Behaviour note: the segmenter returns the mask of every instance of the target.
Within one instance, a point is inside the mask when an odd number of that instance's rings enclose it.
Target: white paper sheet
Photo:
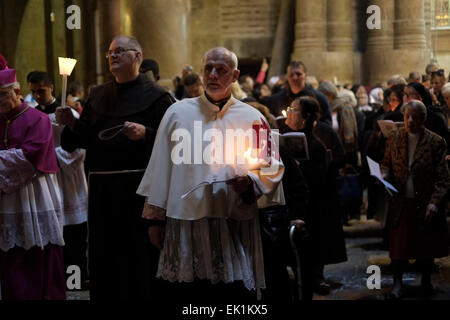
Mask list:
[[[366,157],[370,171],[370,174],[375,177],[383,183],[388,193],[392,196],[392,192],[391,194],[390,190],[397,192],[399,191],[391,184],[383,179],[380,168],[380,165],[367,156]]]

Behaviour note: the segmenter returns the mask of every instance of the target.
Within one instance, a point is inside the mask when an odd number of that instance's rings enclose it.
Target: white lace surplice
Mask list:
[[[48,244],[64,245],[62,225],[61,202],[56,174],[47,174],[37,173],[24,156],[21,150],[13,149],[0,151],[0,183],[2,191],[7,192],[0,195],[0,250],[6,251],[16,246],[21,247],[27,250],[35,246],[43,247]]]
[[[85,176],[84,168],[85,150],[81,149],[76,149],[73,153],[68,153],[60,147],[55,148],[60,170],[57,174],[61,194],[61,198],[63,205],[63,225],[75,225],[83,223],[87,221],[87,205],[88,197],[87,184]]]
[[[172,282],[193,282],[195,278],[208,279],[214,284],[221,281],[228,283],[241,280],[248,290],[265,288],[263,259],[258,218],[242,221],[220,218],[206,218],[190,221],[167,218],[166,231],[166,236],[160,258],[157,276]]]
[[[87,206],[88,196],[87,183],[84,170],[85,149],[77,149],[71,153],[64,151],[60,145],[61,135],[64,128],[65,127],[56,122],[55,114],[48,114],[52,122],[54,137],[55,150],[60,170],[57,174],[63,207],[63,225],[75,225],[83,223],[87,221]],[[78,119],[80,115],[72,109],[71,110],[74,116]]]

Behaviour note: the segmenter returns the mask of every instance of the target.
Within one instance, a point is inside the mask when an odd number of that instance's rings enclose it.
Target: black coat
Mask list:
[[[305,160],[300,162],[299,166],[305,178],[309,188],[309,204],[307,208],[307,213],[305,217],[306,227],[311,237],[314,248],[316,262],[324,265],[347,261],[347,258],[343,231],[337,203],[338,202],[335,176],[329,172],[329,167],[327,161],[326,146],[310,131],[305,131],[308,145],[310,160]]]
[[[283,110],[290,106],[292,102],[297,98],[303,96],[309,96],[313,97],[317,99],[320,105],[320,110],[321,116],[320,120],[330,125],[332,124],[331,117],[331,110],[328,101],[327,97],[320,92],[315,90],[311,87],[307,86],[300,92],[294,95],[289,88],[286,88],[269,97],[262,98],[262,103],[268,107],[273,115],[276,117],[281,115]]]

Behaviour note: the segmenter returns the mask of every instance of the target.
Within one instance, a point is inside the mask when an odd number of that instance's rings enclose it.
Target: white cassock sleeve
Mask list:
[[[171,135],[174,113],[167,112],[161,121],[155,140],[150,160],[142,180],[137,190],[137,194],[147,197],[146,203],[166,210],[171,178],[171,175],[173,163],[171,159],[171,143],[170,139]]]
[[[5,193],[7,194],[12,193],[27,183],[36,175],[37,171],[34,167],[26,158],[23,153],[22,149],[12,149],[8,150],[4,150],[0,151],[0,193]]]

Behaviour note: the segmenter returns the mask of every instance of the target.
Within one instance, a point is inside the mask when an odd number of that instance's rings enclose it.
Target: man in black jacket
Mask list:
[[[325,122],[331,125],[331,111],[326,96],[310,87],[306,85],[307,69],[305,65],[300,61],[293,61],[288,66],[286,75],[288,83],[288,87],[269,97],[263,99],[262,103],[268,107],[273,115],[276,117],[281,115],[282,111],[289,107],[293,100],[302,96],[312,96],[316,98],[320,105],[321,121]]]

